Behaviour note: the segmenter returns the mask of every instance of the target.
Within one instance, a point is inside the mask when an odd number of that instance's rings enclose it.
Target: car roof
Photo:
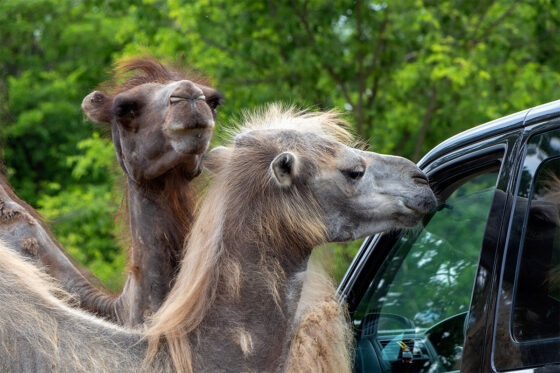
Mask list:
[[[444,141],[427,153],[418,163],[419,167],[422,168],[443,155],[467,145],[505,133],[512,131],[546,120],[560,116],[560,99],[546,104],[541,105],[512,114],[486,123],[475,127],[460,133]]]

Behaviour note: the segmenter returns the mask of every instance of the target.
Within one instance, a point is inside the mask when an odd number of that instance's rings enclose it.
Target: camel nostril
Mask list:
[[[104,99],[104,98],[103,94],[99,93],[100,92],[95,92],[91,98],[91,102],[94,103],[99,103],[103,101]]]
[[[420,172],[417,173],[415,173],[412,177],[413,180],[416,184],[428,186],[430,184],[426,175]]]

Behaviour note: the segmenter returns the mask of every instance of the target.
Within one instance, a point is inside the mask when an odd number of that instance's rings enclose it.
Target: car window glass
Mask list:
[[[464,336],[464,324],[469,305],[479,254],[498,173],[488,173],[474,177],[459,187],[447,200],[443,208],[433,216],[422,230],[414,229],[403,231],[371,283],[354,316],[357,338],[357,349],[355,370],[361,372],[430,372],[459,370]]]
[[[550,338],[560,336],[560,186],[560,158],[545,161],[538,169],[533,186],[533,191],[530,202],[520,262],[518,268],[514,296],[512,335],[519,341],[525,341]]]

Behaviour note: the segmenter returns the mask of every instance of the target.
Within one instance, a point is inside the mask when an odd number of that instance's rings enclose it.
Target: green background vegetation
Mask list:
[[[196,68],[211,77],[227,99],[219,114],[218,128],[226,128],[240,112],[276,100],[319,109],[338,108],[346,112],[357,133],[371,144],[375,151],[399,154],[416,160],[441,140],[477,124],[558,98],[560,55],[560,3],[550,0],[528,0],[346,1],[280,0],[276,1],[176,0],[1,0],[0,5],[0,135],[7,174],[16,192],[49,219],[58,238],[71,254],[94,271],[112,290],[120,288],[126,254],[113,219],[121,203],[120,171],[115,164],[112,145],[104,129],[84,120],[80,108],[81,99],[106,78],[117,58],[147,54]],[[319,253],[329,264],[336,278],[341,277],[358,244],[330,245]]]

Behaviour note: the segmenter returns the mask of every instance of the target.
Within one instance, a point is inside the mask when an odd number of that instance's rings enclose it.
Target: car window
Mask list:
[[[518,268],[514,296],[512,335],[519,341],[528,341],[556,337],[560,336],[560,186],[560,159],[556,158],[543,162],[536,175],[528,213],[524,243],[521,249],[521,258]]]
[[[355,372],[437,372],[454,371],[460,369],[465,320],[469,305],[484,232],[498,174],[493,172],[476,176],[458,187],[447,199],[442,209],[433,215],[422,229],[412,229],[403,231],[368,288],[353,317],[357,341]]]

